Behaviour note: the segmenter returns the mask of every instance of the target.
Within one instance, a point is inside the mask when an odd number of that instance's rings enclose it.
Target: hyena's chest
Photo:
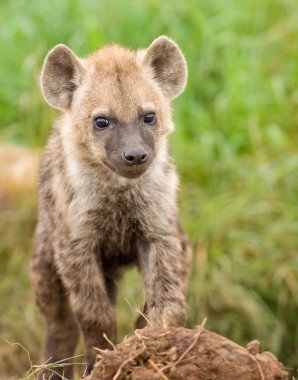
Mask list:
[[[129,198],[123,196],[117,198],[112,196],[105,199],[93,210],[88,211],[87,217],[88,223],[92,224],[97,236],[99,246],[104,255],[115,256],[133,256],[135,253],[135,247],[137,239],[141,239],[147,234],[149,221],[146,215],[145,209],[142,203],[133,201]]]

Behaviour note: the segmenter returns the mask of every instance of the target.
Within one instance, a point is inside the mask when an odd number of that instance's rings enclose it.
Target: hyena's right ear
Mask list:
[[[81,82],[83,74],[83,67],[78,57],[74,54],[70,48],[62,44],[59,44],[50,51],[47,56],[44,63],[41,75],[41,87],[43,95],[48,104],[57,109],[64,110],[70,107],[72,102],[73,94]]]
[[[160,36],[152,42],[148,49],[145,52],[143,60],[143,64],[147,66],[149,65],[153,71],[154,78],[159,84],[165,95],[170,99],[177,97],[184,89],[187,81],[187,67],[185,59],[178,45],[171,39],[165,36]]]

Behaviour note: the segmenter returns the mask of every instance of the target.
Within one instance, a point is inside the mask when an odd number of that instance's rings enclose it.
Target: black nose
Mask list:
[[[130,148],[126,149],[123,153],[124,161],[127,165],[135,165],[142,164],[146,162],[148,158],[148,154],[143,148],[139,147],[132,147],[134,148]]]

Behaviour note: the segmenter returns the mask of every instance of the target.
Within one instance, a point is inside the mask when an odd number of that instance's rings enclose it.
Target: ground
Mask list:
[[[88,380],[156,380],[154,379],[173,380],[239,380],[282,380],[288,378],[287,372],[272,354],[268,352],[259,353],[259,343],[254,341],[244,348],[215,333],[210,332],[199,326],[196,330],[181,328],[164,329],[149,327],[142,330],[136,330],[134,335],[111,350],[98,350],[98,361],[91,375],[83,379]]]

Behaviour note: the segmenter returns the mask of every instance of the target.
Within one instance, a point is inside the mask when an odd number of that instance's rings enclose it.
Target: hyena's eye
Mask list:
[[[155,122],[156,118],[155,113],[152,112],[147,114],[144,117],[144,122],[149,124],[153,124]]]
[[[95,129],[103,129],[107,127],[108,127],[109,123],[109,122],[106,118],[102,117],[96,117],[94,120],[93,124]]]

